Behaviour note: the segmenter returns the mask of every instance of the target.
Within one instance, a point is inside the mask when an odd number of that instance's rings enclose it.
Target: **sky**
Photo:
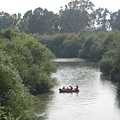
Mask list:
[[[6,12],[10,14],[21,13],[23,15],[29,10],[34,10],[39,7],[43,8],[44,10],[45,8],[49,11],[53,11],[54,13],[58,13],[58,10],[59,12],[61,6],[63,6],[63,7],[68,4],[71,0],[0,0],[0,12],[2,11]],[[104,8],[109,8],[107,9],[113,12],[118,11],[120,8],[120,0],[90,0],[96,7],[97,8],[101,7]]]

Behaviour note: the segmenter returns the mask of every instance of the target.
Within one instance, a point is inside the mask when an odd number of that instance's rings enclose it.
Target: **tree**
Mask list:
[[[120,40],[119,42],[120,37],[120,33],[119,31],[116,31],[109,33],[108,37],[106,37],[104,44],[105,52],[100,62],[100,70],[101,70],[103,74],[104,76],[104,74],[109,76],[111,80],[117,82],[115,81],[120,82],[119,80],[120,76],[119,77],[120,72],[119,65],[120,67],[119,61],[120,63],[120,50],[119,45],[120,47]]]
[[[96,21],[94,21],[94,25],[95,31],[109,31],[111,29],[110,26],[109,19],[110,17],[110,13],[108,9],[107,8],[103,9],[105,8],[99,8],[97,9],[92,13],[94,18],[92,18]]]
[[[81,44],[79,38],[76,34],[69,34],[66,39],[65,39],[63,43],[64,47],[64,50],[63,48],[61,52],[62,56],[63,57],[72,58],[76,58],[78,56],[78,52],[81,47]]]
[[[92,11],[94,6],[93,3],[88,0],[87,1],[83,0],[74,0],[76,1],[72,1],[68,3],[69,4],[65,6],[65,10],[61,9],[59,13],[60,17],[60,28],[61,32],[77,32],[75,33],[79,32],[79,30],[89,27],[90,19],[90,11]]]
[[[94,36],[89,36],[84,43],[83,48],[84,49],[80,51],[79,56],[80,57],[84,59],[90,59],[89,54],[92,47],[94,43]]]
[[[53,12],[49,11],[46,9],[43,10],[43,9],[39,7],[40,8],[36,8],[32,13],[32,10],[26,12],[23,18],[28,20],[29,26],[29,30],[28,32],[32,33],[47,34],[52,34],[58,31],[58,26],[59,22],[58,17],[59,19],[58,15],[54,14]]]
[[[28,109],[33,102],[33,96],[29,94],[37,94],[49,91],[52,86],[53,86],[53,82],[51,78],[51,73],[55,71],[56,69],[56,65],[54,61],[52,60],[55,58],[51,51],[41,44],[34,38],[24,33],[20,33],[18,30],[14,29],[8,29],[0,32],[1,43],[0,46],[0,98],[0,109],[2,105],[2,107],[4,107],[2,111],[4,112],[3,115],[10,117],[8,114],[11,113],[9,114],[15,118],[13,119],[18,119],[23,120],[30,119],[35,120],[37,119],[32,116],[31,116]],[[1,114],[0,112],[0,116],[1,118]],[[13,118],[8,118],[11,119]]]
[[[7,13],[2,11],[1,13],[0,11],[0,30],[2,30],[6,28],[7,28],[7,24],[9,20],[10,16],[11,15]]]
[[[11,57],[6,54],[6,52],[2,51],[0,53],[0,106],[4,106],[5,107],[3,111],[4,111],[6,116],[9,117],[10,117],[9,114],[13,115],[15,119],[19,119],[18,118],[21,120],[24,119],[27,114],[26,115],[26,110],[28,110],[29,106],[32,102],[32,97],[28,92],[27,88],[22,84],[22,81],[20,76],[14,65],[12,63]]]
[[[25,86],[29,87],[30,91],[36,91],[33,93],[39,93],[36,86],[39,86],[36,84],[42,84],[41,79],[42,81],[46,80],[46,86],[50,86],[48,88],[40,89],[39,88],[39,92],[41,89],[41,92],[45,90],[44,89],[50,90],[52,82],[51,78],[50,80],[51,74],[51,73],[55,71],[56,70],[56,66],[52,60],[53,59],[56,57],[51,53],[51,51],[46,48],[46,47],[41,44],[34,38],[30,36],[25,34],[26,33],[21,33],[18,31],[11,29],[7,29],[9,30],[2,31],[1,36],[4,38],[8,39],[10,41],[3,44],[1,44],[0,47],[1,49],[10,55],[12,60],[12,64],[14,64],[16,69],[18,70],[18,72],[22,79],[22,81],[25,85]],[[32,75],[31,71],[34,72],[33,68],[35,68],[32,66],[37,66],[38,70],[35,75],[33,72],[34,78]],[[42,76],[40,75],[46,75],[46,77]],[[35,85],[34,87],[33,82],[33,80]],[[38,78],[39,75],[39,80]]]
[[[12,14],[10,17],[8,22],[7,23],[7,28],[11,27],[12,28],[17,28],[19,23],[21,19],[21,14],[19,13],[17,14]]]
[[[119,12],[115,12],[111,14],[110,19],[110,23],[112,30],[120,30],[120,10],[117,11]]]

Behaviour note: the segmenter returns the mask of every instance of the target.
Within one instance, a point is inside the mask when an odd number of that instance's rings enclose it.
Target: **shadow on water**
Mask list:
[[[120,83],[115,82],[110,80],[109,77],[110,76],[105,76],[101,75],[100,77],[102,82],[105,83],[106,82],[110,82],[114,87],[115,92],[116,90],[116,103],[120,110]]]
[[[116,101],[118,101],[118,105],[120,109],[120,84],[117,84],[117,92]]]
[[[35,115],[39,117],[39,120],[43,120],[46,119],[46,112],[45,112],[47,108],[48,103],[53,99],[54,90],[53,92],[51,89],[51,91],[44,94],[39,94],[41,95],[36,96],[39,100],[40,101],[35,104],[34,103],[34,107],[33,105],[34,108],[33,113],[34,111]]]
[[[116,110],[118,114],[119,113],[120,115],[120,83],[115,82],[110,80],[109,77],[110,76],[101,76],[101,81],[104,83],[108,82],[106,83],[110,82],[108,83],[112,84],[113,87],[110,89],[113,89],[115,96],[115,104],[118,110]]]

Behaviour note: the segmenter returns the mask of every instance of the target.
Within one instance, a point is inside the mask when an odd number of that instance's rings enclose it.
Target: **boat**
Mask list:
[[[62,93],[68,93],[75,92],[79,92],[79,90],[77,89],[63,89],[59,88],[59,92]]]

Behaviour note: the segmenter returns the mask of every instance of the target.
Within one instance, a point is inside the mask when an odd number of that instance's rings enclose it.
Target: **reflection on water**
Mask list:
[[[45,115],[46,116],[45,112],[47,108],[47,104],[50,103],[48,102],[52,100],[52,95],[54,94],[52,90],[51,92],[44,94],[42,94],[37,96],[39,99],[39,103],[37,103],[34,105],[35,109],[36,110],[34,110],[36,115],[40,118],[42,118],[39,120],[44,120]]]
[[[106,80],[102,80],[100,77],[100,72],[97,63],[93,62],[89,62],[84,60],[78,59],[57,59],[56,61],[60,63],[60,65],[56,73],[55,73],[51,76],[57,78],[57,80],[58,84],[52,89],[52,92],[45,94],[39,96],[40,100],[40,103],[36,105],[35,110],[36,111],[36,115],[40,116],[42,120],[120,120],[119,98],[117,93],[120,93],[120,91],[117,90],[115,85],[113,85],[110,81]],[[59,93],[58,89],[64,86],[69,87],[70,85],[74,86],[78,85],[81,92],[77,93]]]
[[[120,84],[118,84],[117,87],[117,95],[116,100],[119,107],[120,109]]]

